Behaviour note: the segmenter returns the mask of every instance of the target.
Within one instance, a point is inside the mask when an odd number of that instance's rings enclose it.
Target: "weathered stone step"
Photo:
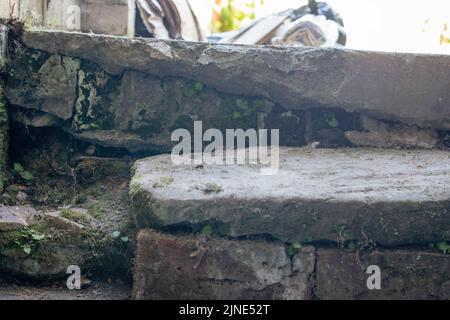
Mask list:
[[[216,128],[224,132],[228,128],[253,128],[280,129],[280,145],[299,147],[318,140],[321,147],[377,147],[432,148],[449,145],[450,120],[448,87],[450,79],[446,71],[450,63],[448,56],[436,56],[361,52],[335,49],[307,49],[283,47],[262,47],[121,38],[117,37],[43,31],[25,32],[22,40],[25,48],[10,48],[8,69],[5,73],[5,98],[13,121],[29,127],[49,127],[60,128],[78,139],[106,147],[122,148],[132,152],[166,152],[175,144],[170,138],[173,131],[179,128],[189,129],[192,134],[195,120],[201,120],[205,128]]]
[[[450,130],[450,94],[448,89],[450,82],[450,57],[446,56],[355,51],[343,49],[229,45],[178,41],[152,40],[47,31],[34,31],[23,34],[23,42],[30,48],[94,61],[111,74],[120,74],[126,70],[140,71],[157,77],[174,76],[200,81],[221,91],[241,95],[265,97],[287,109],[304,109],[325,106],[341,107],[349,111],[363,112],[381,119],[398,120],[412,124]]]
[[[371,240],[386,246],[410,244],[426,244],[450,239],[450,153],[441,151],[361,149],[329,149],[283,148],[280,152],[280,168],[277,174],[270,176],[260,176],[260,166],[251,165],[174,165],[169,155],[146,158],[136,162],[130,190],[134,215],[139,227],[153,226],[208,225],[223,235],[234,237],[249,235],[269,235],[287,242],[307,242],[324,240],[343,242],[350,240],[366,241]]]

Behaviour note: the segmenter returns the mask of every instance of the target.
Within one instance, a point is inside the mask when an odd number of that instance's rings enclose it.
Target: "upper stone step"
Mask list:
[[[146,158],[136,162],[130,192],[137,223],[140,227],[147,226],[209,225],[214,230],[232,237],[251,235],[269,235],[287,242],[303,242],[327,240],[342,242],[349,240],[367,241],[371,239],[383,245],[422,244],[450,240],[450,153],[441,151],[407,150],[282,148],[280,152],[280,168],[277,174],[270,176],[260,175],[260,166],[253,165],[174,165],[168,155]]]
[[[133,70],[159,77],[181,77],[203,82],[207,86],[232,94],[265,97],[287,109],[296,110],[327,106],[343,108],[348,111],[362,112],[381,119],[397,120],[410,124],[450,130],[450,72],[450,56],[367,52],[342,49],[231,45],[160,40],[130,39],[119,37],[45,31],[25,32],[22,42],[30,48],[94,61],[111,74],[121,74],[126,70]]]

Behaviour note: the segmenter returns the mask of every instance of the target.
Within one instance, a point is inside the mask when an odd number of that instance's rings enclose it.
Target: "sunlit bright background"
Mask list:
[[[333,0],[326,1],[335,8],[343,17],[348,37],[347,47],[351,48],[381,51],[392,51],[426,53],[441,53],[450,54],[450,31],[450,0]],[[249,14],[244,21],[259,17],[288,8],[297,8],[306,3],[306,0],[231,0],[234,5]],[[230,0],[217,0],[215,9],[219,10],[217,4],[225,5]]]

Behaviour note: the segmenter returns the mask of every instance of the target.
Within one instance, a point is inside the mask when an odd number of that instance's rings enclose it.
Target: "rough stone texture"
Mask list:
[[[361,116],[361,126],[364,131],[349,131],[345,132],[345,136],[354,146],[363,147],[390,148],[418,148],[431,149],[437,147],[439,141],[437,131],[430,129],[423,129],[413,126],[407,126],[400,124],[384,123],[370,118],[366,116]]]
[[[77,76],[78,70],[81,62],[77,59],[55,55],[50,56],[40,67],[38,71],[31,77],[29,74],[33,67],[32,64],[37,64],[44,58],[42,54],[37,53],[30,58],[27,54],[23,53],[14,56],[11,60],[11,68],[10,72],[13,76],[7,78],[7,84],[5,94],[10,104],[21,106],[27,106],[28,108],[46,112],[65,120],[70,119],[72,116],[74,103],[76,98]]]
[[[417,250],[384,250],[361,254],[360,258],[361,264],[357,263],[356,253],[343,250],[329,249],[317,249],[315,295],[320,299],[417,299],[421,300],[428,299],[450,299],[450,255],[440,254]],[[378,265],[381,270],[381,290],[368,290],[366,284],[367,279],[370,275],[365,272],[368,265]]]
[[[71,37],[79,40],[85,46],[82,51],[61,51],[72,56],[61,55],[29,48],[15,50],[6,84],[7,99],[13,108],[12,119],[23,124],[35,127],[56,126],[82,140],[108,147],[124,148],[132,152],[143,151],[166,152],[175,144],[169,140],[172,132],[179,127],[192,131],[193,121],[201,120],[205,128],[217,128],[221,130],[228,128],[271,128],[280,129],[280,144],[287,146],[302,146],[317,141],[321,147],[366,146],[386,147],[431,148],[437,145],[438,138],[434,129],[424,129],[417,126],[429,124],[425,116],[422,123],[412,121],[414,125],[402,123],[394,120],[411,121],[397,116],[381,116],[358,106],[359,102],[351,100],[348,107],[334,102],[321,103],[319,98],[307,98],[310,83],[302,80],[304,70],[300,73],[294,56],[309,66],[313,65],[325,75],[317,85],[321,86],[321,94],[334,98],[326,79],[332,80],[331,74],[340,75],[343,71],[338,68],[343,62],[337,63],[333,69],[328,64],[329,51],[307,51],[265,47],[248,47],[213,45],[205,49],[203,44],[136,40],[131,41],[115,37],[93,37],[71,33]],[[245,85],[238,83],[243,76],[240,69],[246,69],[249,73],[262,76],[258,81],[270,82],[266,73],[276,67],[269,52],[292,56],[291,67],[296,71],[288,72],[288,78],[294,73],[298,78],[293,86],[276,88],[276,93],[280,92],[297,98],[295,104],[277,99],[263,91],[253,91],[261,84]],[[119,57],[113,61],[109,54],[100,58],[85,53],[91,51],[91,42],[95,40],[99,48],[116,46],[119,39],[124,46],[121,50],[134,52],[138,49],[153,50],[156,44],[165,46],[176,53],[169,66],[160,56],[150,61],[139,55],[148,64],[136,66],[132,56],[126,68],[121,65],[121,53],[115,52]],[[199,60],[208,57],[212,62],[205,65],[195,62],[192,66],[192,73],[186,74],[186,61],[201,53]],[[386,122],[371,119],[377,126],[368,130],[358,118],[369,119],[365,113],[390,120]],[[38,32],[25,35],[30,38],[48,36],[62,37],[71,43],[65,34]],[[269,63],[263,66],[259,65],[261,60],[247,61],[247,55],[258,57]],[[364,56],[368,53],[336,52],[345,56]],[[220,63],[222,70],[211,71],[212,65]],[[120,71],[112,70],[108,62],[120,67]],[[306,91],[304,96],[298,92],[303,86]],[[212,76],[220,75],[220,81],[212,80]],[[223,85],[230,81],[231,89]],[[427,115],[436,113],[431,109]],[[249,84],[256,80],[248,79]],[[444,116],[441,112],[435,115]]]
[[[21,123],[26,126],[33,127],[59,127],[63,125],[63,120],[49,113],[46,113],[35,110],[28,110],[19,108],[15,108],[10,113],[13,120],[17,122]]]
[[[69,93],[75,90],[74,96],[64,94],[68,89],[66,83],[53,74],[55,80],[51,90],[39,89],[46,86],[36,80],[43,78],[42,69],[56,60],[61,60],[60,56],[50,55],[34,50],[25,50],[17,53],[12,61],[11,71],[7,81],[7,91],[10,104],[14,106],[12,116],[13,120],[32,127],[53,126],[61,127],[76,137],[87,141],[109,147],[125,148],[131,151],[151,150],[155,151],[168,150],[174,143],[170,141],[171,132],[178,128],[192,129],[194,120],[202,120],[205,128],[213,127],[223,129],[237,126],[241,128],[257,128],[257,113],[261,111],[269,112],[274,104],[266,99],[226,94],[220,93],[213,89],[205,87],[203,83],[179,78],[159,78],[139,72],[127,71],[122,75],[114,76],[107,73],[97,65],[89,61],[69,60],[77,62],[74,72],[76,83]],[[56,102],[48,106],[42,105],[38,98],[43,90],[47,92],[48,100]],[[303,123],[299,122],[297,130],[301,131]],[[70,59],[64,56],[63,61]],[[61,69],[59,65],[55,70]]]
[[[338,49],[322,49],[279,47],[263,47],[137,39],[45,31],[24,33],[23,40],[26,45],[32,48],[91,60],[104,67],[107,72],[120,75],[124,70],[135,70],[159,77],[170,76],[182,77],[202,82],[221,91],[237,94],[266,97],[288,109],[303,109],[326,106],[339,107],[349,111],[363,112],[379,119],[398,120],[409,124],[450,130],[449,89],[450,76],[447,70],[450,65],[449,56],[367,52]]]
[[[139,226],[155,226],[194,225],[209,222],[215,222],[226,226],[228,236],[268,234],[287,242],[329,240],[342,242],[354,239],[364,241],[370,239],[385,245],[397,245],[445,241],[450,239],[450,176],[447,171],[450,166],[450,156],[448,152],[417,150],[411,151],[367,149],[331,149],[283,148],[280,152],[280,171],[272,176],[260,175],[260,165],[174,165],[169,156],[164,155],[138,160],[135,164],[130,190],[133,213]],[[215,188],[204,187],[209,185]]]
[[[136,262],[133,295],[135,299],[293,299],[306,299],[310,297],[311,290],[310,277],[314,269],[315,251],[314,247],[304,247],[294,256],[292,263],[287,254],[283,244],[258,241],[237,240],[233,241],[198,237],[173,236],[161,234],[148,230],[143,230],[138,233]]]
[[[36,278],[58,276],[65,274],[67,267],[71,265],[84,265],[91,256],[88,235],[84,227],[61,216],[59,212],[42,213],[27,207],[3,207],[2,212],[13,214],[16,220],[14,227],[7,230],[1,230],[0,237],[0,269]]]
[[[110,227],[106,221],[99,226],[99,221],[88,214],[86,209],[66,209],[48,212],[41,212],[29,207],[0,207],[0,270],[37,279],[60,277],[65,275],[69,265],[78,265],[86,271],[101,265],[105,270],[113,270],[114,266],[104,264],[116,253],[115,260],[125,244],[114,238],[111,230],[105,231]],[[124,264],[128,262],[115,262]],[[126,259],[122,255],[120,259]]]

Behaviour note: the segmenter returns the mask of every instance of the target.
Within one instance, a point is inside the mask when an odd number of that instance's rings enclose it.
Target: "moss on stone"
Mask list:
[[[112,76],[108,74],[97,65],[91,62],[82,60],[78,78],[78,98],[75,105],[75,113],[72,126],[76,130],[111,130],[114,126],[114,114],[109,109],[114,100],[116,100],[119,94],[119,89],[121,78],[118,76]]]
[[[154,187],[152,188],[163,188],[171,184],[174,180],[172,177],[168,176],[162,176],[164,177],[160,177],[159,180],[154,182],[152,186]]]
[[[260,99],[256,99],[236,96],[231,96],[227,95],[222,98],[220,111],[214,120],[218,127],[223,130],[229,128],[241,128],[245,129],[257,127],[257,113],[260,109]]]
[[[190,82],[183,87],[182,92],[185,97],[190,98],[191,98],[200,94],[204,88],[204,86],[202,82]]]
[[[199,190],[200,190],[206,194],[217,193],[223,192],[223,188],[219,185],[215,183],[207,183],[200,185],[194,187]]]
[[[65,218],[76,222],[87,223],[90,221],[90,217],[86,214],[81,213],[74,210],[68,209],[62,209],[61,212],[61,216]]]
[[[153,208],[149,205],[150,201],[148,194],[147,194],[139,188],[137,184],[132,181],[130,185],[130,205],[131,203],[130,211],[137,225],[158,228],[163,226],[162,222],[153,212]]]
[[[60,277],[64,275],[68,266],[74,264],[82,266],[84,270],[96,270],[108,275],[116,274],[121,275],[128,272],[131,266],[132,258],[132,244],[129,240],[133,236],[128,236],[129,230],[121,230],[122,237],[117,239],[107,232],[92,229],[88,227],[81,229],[68,227],[57,223],[55,219],[42,218],[35,221],[30,221],[30,225],[19,230],[0,233],[0,270],[13,271],[36,279]],[[77,219],[81,216],[73,210],[64,209],[60,215],[71,220]]]

